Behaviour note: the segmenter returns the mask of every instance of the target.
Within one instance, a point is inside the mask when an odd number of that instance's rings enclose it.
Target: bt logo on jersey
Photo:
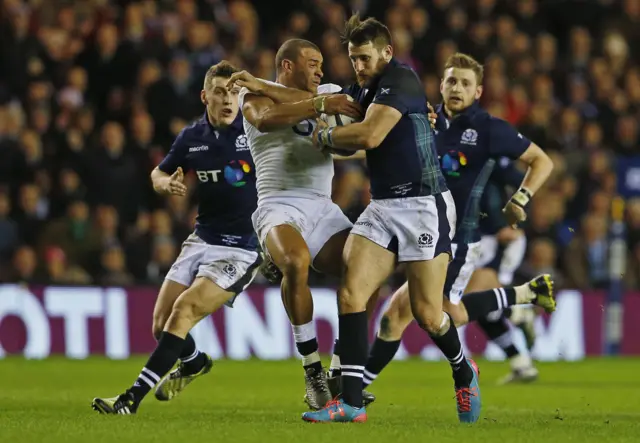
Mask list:
[[[235,187],[240,187],[246,185],[245,174],[251,173],[251,167],[247,162],[242,160],[232,161],[225,167],[224,172],[224,176],[226,181],[230,184]]]
[[[203,183],[205,183],[211,181],[215,183],[219,182],[218,181],[218,174],[223,171],[219,170],[197,170],[196,173],[199,181]]]
[[[251,172],[251,166],[246,161],[242,160],[237,161],[233,160],[222,170],[200,170],[196,171],[198,179],[201,183],[211,182],[216,183],[219,181],[219,174],[223,171],[223,177],[227,183],[234,187],[243,187],[246,183],[245,175]]]

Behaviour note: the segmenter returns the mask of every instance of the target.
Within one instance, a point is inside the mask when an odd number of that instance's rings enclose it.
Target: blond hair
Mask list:
[[[447,60],[444,67],[445,71],[450,68],[466,69],[470,69],[475,73],[478,85],[482,84],[484,72],[484,66],[472,57],[466,54],[458,52],[450,56]]]

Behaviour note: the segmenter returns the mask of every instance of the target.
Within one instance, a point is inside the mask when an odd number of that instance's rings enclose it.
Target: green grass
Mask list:
[[[89,408],[93,396],[113,396],[123,391],[135,378],[144,362],[142,358],[120,361],[97,359],[74,361],[59,359],[33,361],[12,358],[0,361],[0,442],[189,442],[300,442],[401,443],[405,442],[536,442],[640,442],[640,390],[638,386],[640,359],[592,360],[576,363],[540,364],[541,378],[536,384],[499,387],[493,383],[509,369],[505,363],[480,362],[484,408],[481,420],[477,425],[461,425],[457,422],[450,373],[446,364],[417,361],[394,362],[372,388],[379,400],[369,408],[369,422],[365,424],[317,425],[302,423],[300,413],[304,411],[302,373],[299,362],[217,362],[211,374],[191,385],[181,396],[169,403],[159,403],[151,394],[142,405],[137,416],[100,416]]]

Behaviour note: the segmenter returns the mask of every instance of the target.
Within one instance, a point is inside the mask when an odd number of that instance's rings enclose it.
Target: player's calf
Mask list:
[[[478,420],[481,407],[477,372],[465,357],[457,330],[451,317],[442,310],[442,295],[445,282],[444,278],[448,262],[448,255],[441,254],[432,260],[409,263],[407,270],[412,312],[420,327],[427,332],[433,341],[443,353],[448,360],[452,369],[456,396],[458,417],[461,422],[474,422]]]
[[[502,310],[512,305],[527,304],[534,304],[542,307],[545,311],[549,313],[554,311],[556,306],[555,296],[553,292],[553,280],[549,274],[543,274],[520,286],[496,288],[491,290],[467,294],[462,299],[462,304],[466,311],[467,316],[466,318],[467,322],[475,321],[488,315],[492,312]]]
[[[196,279],[195,283],[177,299],[165,328],[161,335],[157,346],[132,386],[119,396],[109,399],[95,398],[92,405],[95,409],[103,413],[127,414],[136,412],[139,405],[146,396],[172,368],[178,360],[185,347],[187,332],[199,321],[205,316],[214,312],[235,295],[234,293],[224,290],[210,280],[201,277]],[[195,375],[204,375],[208,370],[201,370]],[[185,387],[188,383],[183,383],[181,389]]]

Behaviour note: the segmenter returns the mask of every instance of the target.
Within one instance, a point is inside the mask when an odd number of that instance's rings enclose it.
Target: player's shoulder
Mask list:
[[[523,139],[524,137],[512,124],[505,120],[501,118],[491,115],[487,113],[488,117],[487,116],[488,126],[492,134],[500,135],[504,135],[506,134],[511,135],[513,134],[518,136],[516,137]]]
[[[189,142],[191,140],[202,137],[206,130],[207,126],[206,115],[204,115],[197,119],[192,122],[181,130],[176,137],[174,143],[176,145],[182,145]]]
[[[411,67],[396,60],[392,59],[384,70],[381,76],[381,80],[385,83],[392,82],[404,83],[408,82],[412,84],[420,84],[420,80],[416,72]]]

